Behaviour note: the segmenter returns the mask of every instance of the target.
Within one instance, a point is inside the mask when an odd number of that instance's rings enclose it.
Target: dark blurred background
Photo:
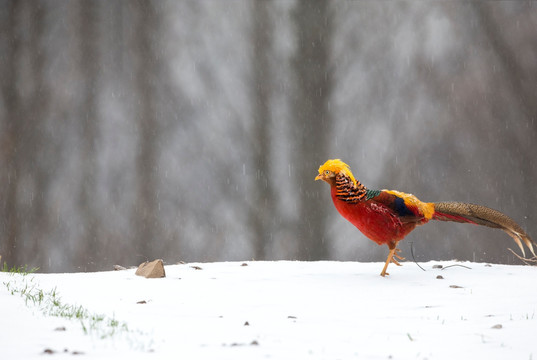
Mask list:
[[[112,264],[133,265],[159,257],[170,263],[181,261],[270,260],[274,259],[383,261],[388,250],[373,243],[337,214],[330,201],[328,185],[313,181],[319,166],[329,158],[341,158],[351,166],[357,178],[371,189],[390,188],[412,193],[425,201],[459,200],[493,207],[511,216],[537,238],[537,152],[537,4],[530,1],[459,2],[315,1],[59,1],[0,0],[0,256],[10,265],[38,266],[42,271],[82,271],[111,269]],[[414,231],[401,246],[408,259],[411,245],[416,260],[453,259],[520,264],[506,248],[516,246],[504,232],[469,225],[432,222]]]

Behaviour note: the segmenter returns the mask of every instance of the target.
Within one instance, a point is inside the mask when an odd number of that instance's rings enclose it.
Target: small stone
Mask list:
[[[435,269],[442,269],[443,267],[443,265],[437,264],[438,265],[433,265],[432,268]]]
[[[248,266],[248,264],[246,263],[242,263],[241,266]]]
[[[158,278],[165,277],[165,272],[163,264],[163,260],[158,259],[151,262],[145,262],[140,265],[137,270],[135,274],[139,276],[143,276],[147,278]]]
[[[113,268],[115,271],[126,270],[127,268],[120,265],[114,265]]]
[[[287,317],[290,319],[295,319],[298,317],[290,315]]]
[[[257,340],[253,340],[250,344],[252,346],[258,346],[259,344]]]
[[[435,278],[438,279],[444,279],[442,275],[439,275]]]
[[[140,300],[142,301],[138,301],[137,304],[144,304],[148,303],[144,300]]]
[[[250,325],[248,321],[247,320],[244,324],[244,326],[249,326]]]
[[[196,270],[201,270],[203,269],[199,266],[193,265],[194,266],[189,266],[192,268]]]
[[[58,327],[53,330],[55,331],[66,331],[66,327],[64,326],[60,326],[62,327]]]
[[[501,329],[504,327],[500,324],[497,324],[493,326],[492,325],[491,329]]]
[[[49,348],[47,348],[42,352],[48,354],[53,354],[54,352],[55,351]]]
[[[453,288],[464,288],[461,286],[455,285],[451,285],[448,287]]]

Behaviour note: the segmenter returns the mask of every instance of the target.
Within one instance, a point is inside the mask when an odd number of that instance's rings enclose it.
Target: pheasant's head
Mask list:
[[[331,185],[335,185],[335,179],[338,174],[342,174],[346,176],[351,179],[354,185],[356,185],[356,181],[348,165],[339,159],[332,159],[325,162],[319,169],[319,173],[314,180],[322,180],[326,182]]]

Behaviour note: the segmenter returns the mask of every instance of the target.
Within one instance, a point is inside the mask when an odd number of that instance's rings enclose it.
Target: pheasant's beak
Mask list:
[[[324,177],[320,174],[315,177],[315,181],[318,180],[324,180]]]

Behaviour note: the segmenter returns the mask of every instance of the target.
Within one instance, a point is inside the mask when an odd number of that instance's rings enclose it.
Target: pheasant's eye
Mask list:
[[[330,171],[329,170],[325,170],[324,172],[326,176],[327,174],[327,176],[330,175]]]

